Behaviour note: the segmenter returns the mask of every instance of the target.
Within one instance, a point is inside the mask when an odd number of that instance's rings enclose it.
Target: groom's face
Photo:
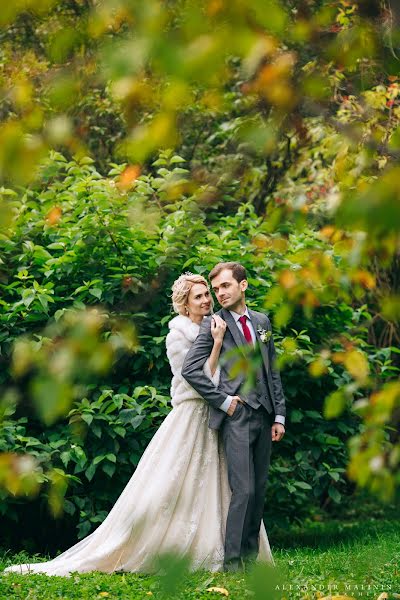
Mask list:
[[[239,282],[233,277],[233,272],[229,269],[224,269],[221,273],[212,279],[211,284],[219,304],[224,308],[231,310],[243,301],[244,297],[244,294],[248,284],[246,280]]]

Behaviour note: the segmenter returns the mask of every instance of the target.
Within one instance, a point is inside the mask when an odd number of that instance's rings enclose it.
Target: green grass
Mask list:
[[[291,593],[286,594],[286,598],[315,598],[318,591],[335,594],[345,593],[356,598],[377,598],[383,591],[400,593],[400,521],[379,521],[365,520],[364,522],[352,523],[311,528],[303,533],[299,531],[292,534],[292,540],[288,534],[286,549],[280,544],[281,548],[274,553],[277,563],[281,569],[284,581],[292,586]],[[301,593],[302,586],[305,591]]]
[[[320,592],[325,595],[342,593],[355,598],[375,599],[384,591],[400,594],[400,522],[396,520],[388,521],[375,521],[370,519],[363,522],[343,523],[313,524],[304,529],[294,528],[271,535],[271,543],[277,567],[273,572],[258,567],[247,574],[203,573],[186,574],[179,563],[164,577],[132,574],[76,574],[69,578],[35,575],[23,576],[15,574],[0,577],[0,600],[15,599],[40,600],[102,598],[132,600],[175,598],[182,600],[210,600],[226,597],[218,593],[206,591],[210,587],[221,587],[228,590],[230,600],[242,600],[299,599],[310,600],[318,597]],[[14,562],[29,562],[32,558],[23,553],[12,556],[5,552],[0,557],[0,569]]]

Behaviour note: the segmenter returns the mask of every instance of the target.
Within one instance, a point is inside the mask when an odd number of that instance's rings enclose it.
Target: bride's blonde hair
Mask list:
[[[186,306],[191,288],[196,284],[204,284],[209,290],[208,281],[202,276],[188,272],[181,275],[172,285],[172,302],[174,311],[182,316],[187,314]],[[213,301],[211,297],[212,306],[213,308]]]

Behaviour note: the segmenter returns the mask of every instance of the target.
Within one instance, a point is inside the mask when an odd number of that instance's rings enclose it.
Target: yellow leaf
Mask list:
[[[344,363],[346,368],[352,376],[356,379],[361,380],[365,380],[369,373],[369,367],[368,362],[365,356],[362,352],[356,350],[352,350],[346,353],[346,355]]]
[[[353,597],[350,597],[346,595],[338,595],[332,596],[330,595],[320,599],[321,600],[357,600]]]
[[[53,226],[57,224],[60,220],[62,214],[62,210],[59,206],[54,206],[49,212],[46,217],[48,224]]]
[[[367,289],[371,289],[375,288],[376,282],[375,283],[375,278],[372,274],[367,271],[363,270],[359,270],[353,274],[352,279],[355,283],[360,283],[362,287],[366,288]]]
[[[297,281],[296,275],[292,272],[288,270],[287,270],[280,272],[279,280],[280,284],[286,289],[288,289],[292,288],[296,285]]]
[[[128,165],[121,174],[117,183],[117,187],[123,190],[126,190],[130,188],[134,182],[140,175],[141,169],[139,165]]]
[[[229,596],[229,592],[225,588],[217,587],[210,587],[212,588],[208,588],[206,591],[210,592],[214,592],[227,596]]]
[[[333,226],[324,226],[319,232],[322,237],[328,238],[328,239],[332,237],[336,230],[335,229]]]
[[[319,358],[311,363],[309,366],[309,371],[312,377],[318,378],[327,372],[327,366],[323,360]]]
[[[345,359],[345,355],[346,356],[344,352],[336,352],[332,354],[332,359],[334,363],[343,363]]]
[[[328,419],[335,418],[342,414],[346,406],[346,397],[341,391],[337,390],[329,395],[325,400],[324,409],[324,416]]]
[[[108,592],[104,591],[102,592],[101,593],[100,591],[99,596],[104,597],[108,597],[111,595]]]

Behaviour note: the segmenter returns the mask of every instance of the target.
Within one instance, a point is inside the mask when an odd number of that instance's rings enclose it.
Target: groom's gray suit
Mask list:
[[[199,334],[188,353],[182,368],[182,375],[192,386],[210,405],[209,427],[221,430],[227,462],[229,482],[232,494],[226,525],[225,544],[225,565],[238,563],[241,558],[258,555],[258,540],[264,505],[264,499],[269,467],[271,450],[271,427],[277,415],[286,416],[285,399],[279,373],[274,366],[275,350],[272,334],[268,342],[261,342],[259,330],[271,331],[271,325],[267,316],[249,309],[250,320],[256,336],[262,359],[256,373],[255,382],[250,390],[243,389],[246,377],[244,371],[239,371],[233,378],[230,374],[232,366],[240,358],[237,353],[232,354],[232,350],[238,347],[242,349],[246,346],[246,341],[230,312],[224,308],[216,313],[226,321],[227,327],[221,349],[221,371],[219,384],[216,388],[210,379],[204,376],[203,366],[211,353],[214,341],[211,332],[211,317],[206,317],[201,324]],[[239,395],[245,404],[239,403],[231,417],[220,408],[228,396]],[[225,356],[230,351],[231,357]]]

